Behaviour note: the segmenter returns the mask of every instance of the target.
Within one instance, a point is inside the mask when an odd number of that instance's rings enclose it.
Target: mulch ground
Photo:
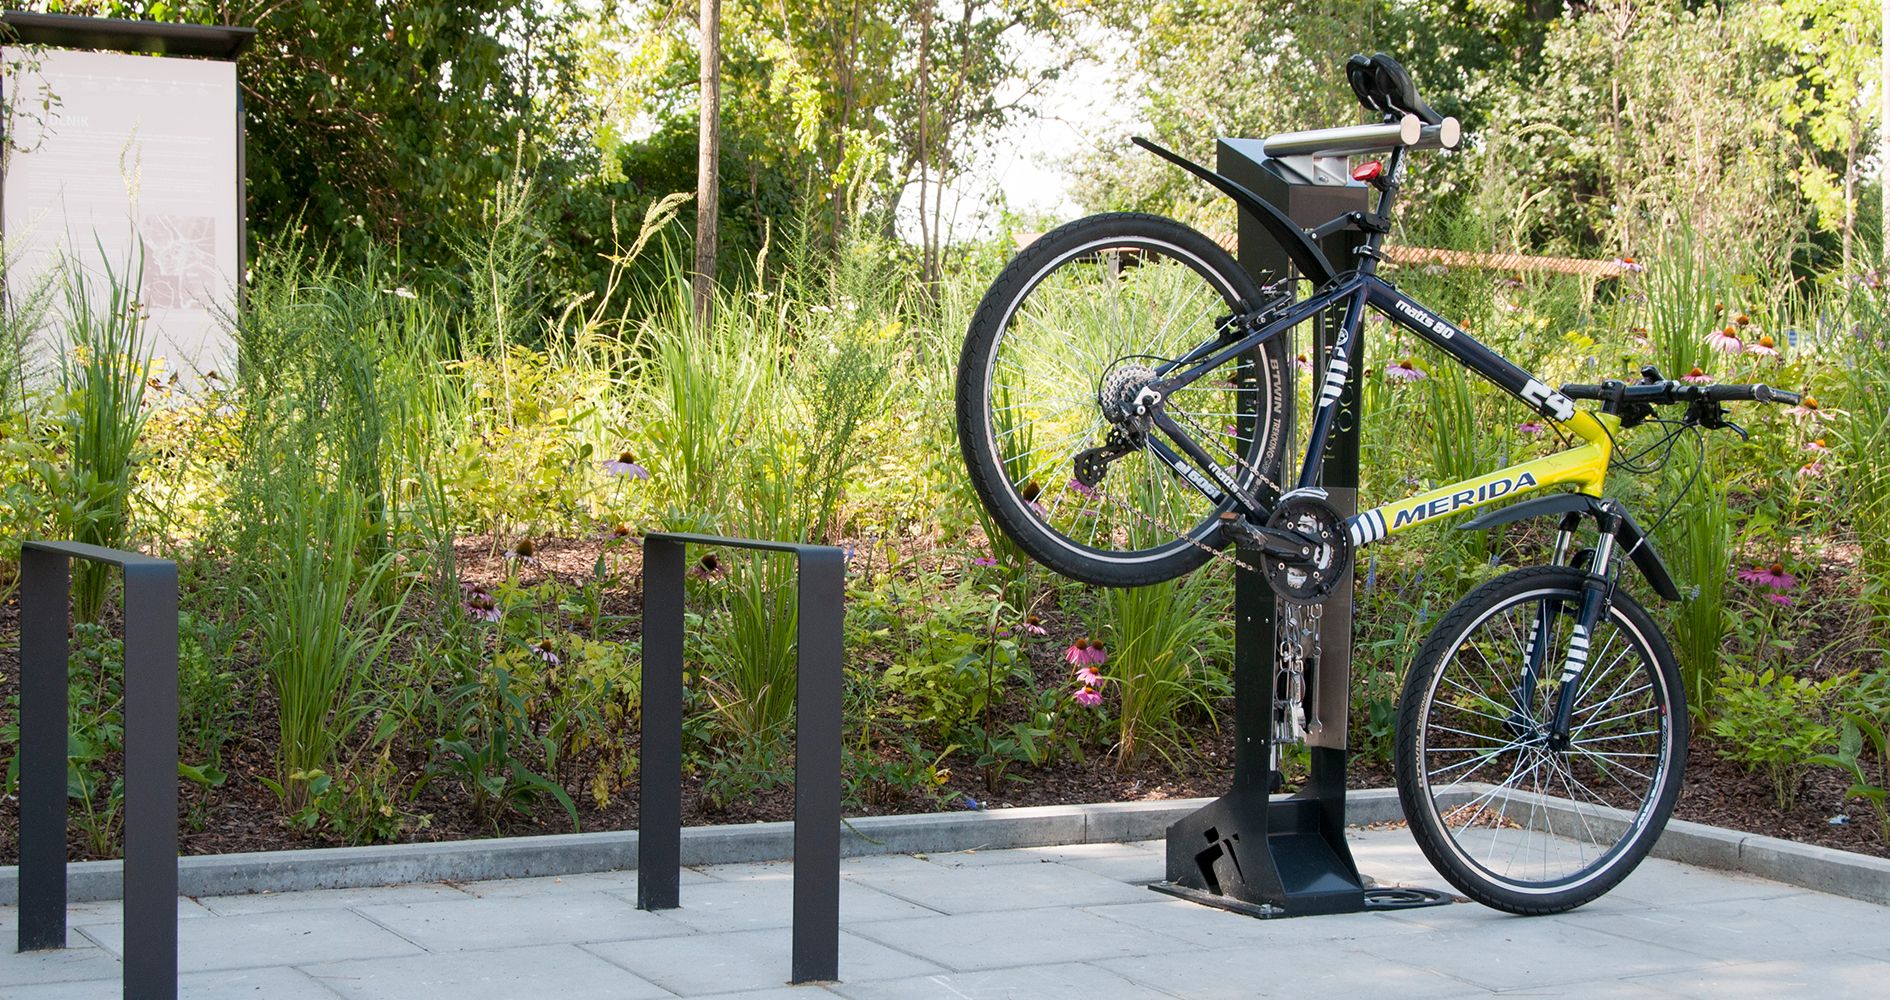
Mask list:
[[[1204,729],[1189,752],[1168,759],[1151,752],[1126,769],[1104,754],[1044,767],[1016,766],[993,788],[984,781],[973,750],[958,751],[944,760],[954,777],[937,796],[886,795],[862,813],[887,814],[970,808],[969,798],[980,808],[1215,796],[1225,790],[1232,767],[1231,732]],[[1719,757],[1712,736],[1696,731],[1676,818],[1883,857],[1890,857],[1865,806],[1844,801],[1845,781],[1834,771],[1819,768],[1808,774],[1791,809],[1779,809],[1769,781]],[[336,839],[290,825],[277,798],[258,778],[274,774],[275,714],[265,685],[245,692],[250,708],[224,746],[225,784],[211,789],[180,782],[181,849],[188,855],[335,846]],[[534,811],[493,822],[474,816],[463,788],[435,780],[402,809],[426,820],[396,838],[408,843],[571,831],[570,819],[558,804],[543,801]],[[785,820],[792,817],[792,789],[786,786],[763,790],[719,810],[705,799],[700,775],[684,779],[684,823],[691,825]],[[0,607],[0,728],[16,723],[18,612],[16,601]],[[576,794],[583,831],[636,828],[637,796],[634,782],[600,808],[587,794]],[[589,576],[598,550],[594,542],[546,543],[541,547],[535,572],[577,579]],[[473,541],[460,551],[468,580],[491,582],[502,572],[489,544]],[[17,797],[0,797],[0,864],[17,862]],[[1395,781],[1385,762],[1353,758],[1350,787],[1390,787]],[[612,593],[606,611],[626,623],[617,638],[635,638],[638,605],[634,587]],[[1042,684],[1062,684],[1068,669],[1051,649],[1035,652],[1031,666]],[[422,748],[406,747],[396,764],[411,785],[427,764]],[[68,846],[74,860],[94,856],[74,825]],[[1231,703],[1217,706],[1223,719],[1232,719]],[[636,734],[624,734],[634,748]]]

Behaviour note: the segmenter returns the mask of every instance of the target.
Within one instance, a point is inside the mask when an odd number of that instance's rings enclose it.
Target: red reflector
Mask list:
[[[1383,172],[1384,166],[1382,162],[1374,160],[1365,162],[1355,167],[1351,172],[1351,176],[1354,180],[1363,182],[1377,179]]]

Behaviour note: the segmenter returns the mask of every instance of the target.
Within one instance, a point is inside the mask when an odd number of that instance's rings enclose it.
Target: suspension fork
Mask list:
[[[1555,618],[1561,614],[1563,602],[1559,599],[1550,599],[1540,604],[1525,645],[1524,666],[1511,693],[1512,705],[1510,728],[1515,735],[1524,736],[1534,727],[1536,694],[1540,678],[1544,671]],[[1563,517],[1554,546],[1550,565],[1565,565],[1572,550],[1581,521],[1581,514],[1571,511]]]
[[[1614,585],[1612,563],[1620,519],[1610,508],[1599,516],[1599,538],[1584,582],[1580,608],[1564,663],[1550,737],[1550,748],[1561,750],[1569,749],[1571,716],[1582,678],[1589,665],[1591,636],[1605,609]]]

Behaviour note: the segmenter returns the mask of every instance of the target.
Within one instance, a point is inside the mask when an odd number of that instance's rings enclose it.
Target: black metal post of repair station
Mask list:
[[[1366,909],[1365,889],[1344,837],[1348,713],[1353,615],[1352,575],[1324,602],[1320,623],[1320,657],[1307,665],[1306,739],[1311,755],[1311,775],[1297,794],[1275,798],[1271,763],[1272,723],[1279,649],[1275,596],[1261,572],[1236,568],[1235,695],[1235,761],[1232,787],[1226,795],[1170,827],[1167,837],[1167,883],[1156,887],[1187,899],[1258,916],[1291,916],[1353,912]],[[1262,153],[1262,140],[1222,138],[1218,145],[1218,170],[1271,202],[1302,227],[1311,228],[1350,211],[1369,211],[1369,187],[1308,157],[1272,158]],[[1341,409],[1324,462],[1322,485],[1341,515],[1355,513],[1359,468],[1359,368],[1356,364],[1339,403]],[[1239,214],[1238,259],[1263,286],[1287,276],[1291,269],[1283,250],[1246,210]],[[1343,319],[1336,311],[1316,320],[1308,355],[1319,367],[1309,385],[1323,384],[1327,340]],[[1326,238],[1320,246],[1339,269],[1348,269],[1361,234],[1343,230]],[[1282,469],[1272,476],[1285,483]]]

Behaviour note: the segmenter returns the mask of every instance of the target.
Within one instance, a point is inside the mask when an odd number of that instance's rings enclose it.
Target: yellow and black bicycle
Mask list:
[[[1404,69],[1382,55],[1353,58],[1347,73],[1361,102],[1385,122],[1312,133],[1329,149],[1390,153],[1351,172],[1377,190],[1376,207],[1305,231],[1249,188],[1148,142],[1138,142],[1226,192],[1275,239],[1297,274],[1263,286],[1212,239],[1170,218],[1121,212],[1080,219],[1039,237],[1004,268],[971,320],[958,371],[957,420],[963,455],[976,491],[1003,533],[1032,557],[1064,575],[1098,585],[1133,586],[1173,579],[1218,557],[1256,561],[1283,602],[1312,607],[1352,573],[1355,551],[1415,526],[1551,490],[1484,513],[1464,527],[1484,528],[1543,515],[1561,519],[1551,564],[1513,571],[1472,591],[1443,618],[1416,656],[1401,701],[1395,766],[1406,815],[1425,854],[1458,889],[1485,904],[1523,914],[1565,911],[1601,895],[1638,865],[1664,826],[1680,789],[1688,734],[1684,694],[1669,644],[1643,607],[1615,583],[1626,562],[1665,600],[1681,596],[1649,539],[1625,509],[1603,492],[1619,432],[1653,420],[1674,434],[1729,427],[1724,402],[1798,402],[1797,395],[1759,385],[1690,385],[1644,368],[1640,381],[1551,387],[1382,279],[1376,272],[1408,151],[1456,144],[1457,125],[1422,102]],[[1330,503],[1319,478],[1343,392],[1362,364],[1354,349],[1369,307],[1525,403],[1576,444],[1565,450],[1345,517]],[[1291,330],[1331,310],[1344,316],[1331,336],[1297,481],[1281,485],[1293,422]],[[1363,232],[1355,261],[1335,266],[1316,241],[1344,228]],[[1654,420],[1664,405],[1682,408],[1677,419]]]

